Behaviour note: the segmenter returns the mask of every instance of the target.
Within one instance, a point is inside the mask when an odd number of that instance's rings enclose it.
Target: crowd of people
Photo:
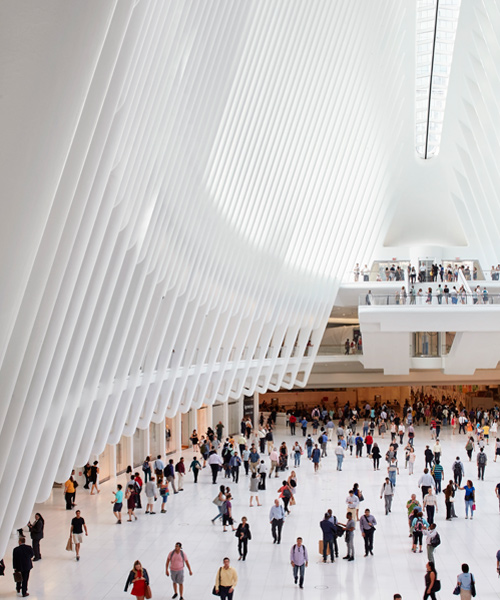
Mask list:
[[[426,466],[414,483],[421,491],[421,500],[414,492],[406,504],[411,553],[422,553],[424,544],[427,558],[424,598],[435,598],[439,588],[436,566],[436,552],[442,541],[436,517],[444,504],[447,521],[457,519],[455,499],[463,492],[465,518],[474,519],[477,488],[470,477],[466,479],[464,463],[459,456],[450,456],[440,437],[444,426],[454,435],[463,435],[465,456],[476,463],[478,481],[483,481],[488,464],[487,447],[494,447],[494,462],[500,454],[500,438],[496,437],[499,409],[465,408],[450,398],[438,399],[413,392],[400,411],[379,402],[362,406],[317,406],[310,410],[288,410],[285,422],[293,441],[291,447],[286,441],[276,442],[276,411],[272,411],[255,426],[248,417],[242,417],[240,434],[225,436],[222,421],[199,436],[196,430],[190,435],[193,457],[186,462],[183,455],[177,459],[147,456],[139,470],[127,469],[127,484],[116,484],[111,503],[116,524],[121,526],[124,502],[129,523],[137,521],[136,511],[144,508],[144,516],[157,514],[158,499],[162,499],[160,513],[166,512],[169,495],[184,492],[186,474],[192,473],[192,485],[198,485],[200,473],[206,468],[213,486],[219,485],[213,501],[217,511],[210,522],[221,525],[222,532],[233,531],[236,538],[239,561],[247,561],[252,535],[251,523],[247,516],[237,519],[234,513],[233,496],[243,482],[248,490],[248,507],[262,507],[267,488],[276,489],[276,496],[269,508],[268,519],[273,544],[281,545],[283,530],[299,499],[299,468],[310,463],[313,476],[320,476],[321,462],[333,459],[337,469],[342,472],[345,460],[371,460],[375,471],[386,471],[381,479],[380,497],[386,517],[390,520],[396,488],[403,469],[412,477],[417,461]],[[374,538],[380,521],[372,507],[361,508],[365,499],[360,484],[356,482],[346,491],[345,518],[336,515],[331,507],[318,518],[318,532],[321,537],[320,552],[324,563],[337,561],[342,537],[346,547],[344,559],[348,562],[356,560],[355,545],[356,530],[361,534],[366,558],[374,556]],[[44,536],[45,521],[38,511],[28,526],[33,546],[28,545],[23,531],[13,552],[14,577],[17,591],[27,597],[32,562],[42,559],[40,543]],[[194,573],[181,542],[177,542],[166,558],[165,574],[172,579],[174,598],[184,599],[184,572]],[[238,575],[229,558],[225,556],[214,578],[214,592],[222,598],[231,600],[238,582]],[[288,552],[294,583],[303,589],[310,551],[300,535]],[[150,577],[140,560],[135,560],[124,587],[139,599],[151,597]],[[89,532],[86,521],[79,509],[69,523],[69,537],[66,548],[75,553],[75,560],[79,563],[81,546]],[[456,592],[463,600],[475,595],[475,578],[465,562],[458,576]],[[89,494],[99,494],[99,465],[96,461],[83,469]],[[63,486],[66,509],[75,510],[77,485],[74,471]],[[421,426],[419,436],[430,437],[419,459],[415,450],[416,427]],[[445,473],[443,457],[450,463],[450,474]],[[494,490],[500,504],[500,482]],[[500,550],[496,566],[500,570]]]

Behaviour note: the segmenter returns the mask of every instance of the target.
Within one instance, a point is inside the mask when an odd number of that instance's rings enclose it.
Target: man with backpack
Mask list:
[[[454,483],[459,486],[461,486],[462,478],[464,475],[464,468],[463,464],[458,456],[457,456],[452,466],[452,468],[454,476]]]
[[[308,565],[308,555],[306,547],[302,543],[302,538],[298,536],[296,543],[292,547],[290,553],[290,559],[293,569],[294,581],[296,585],[299,581],[299,587],[303,588],[305,572],[305,569]]]
[[[161,483],[163,479],[163,471],[165,467],[165,466],[161,458],[161,455],[158,455],[156,460],[154,462],[154,470],[156,478],[158,484],[162,484]]]
[[[166,575],[169,576],[169,564],[170,566],[170,574],[173,584],[174,594],[172,598],[177,598],[178,594],[178,587],[179,585],[180,600],[183,600],[184,574],[184,566],[187,566],[191,577],[193,574],[188,559],[182,549],[182,544],[178,541],[175,545],[175,549],[168,554],[166,565]]]
[[[482,447],[480,451],[477,455],[478,478],[479,479],[484,481],[484,477],[485,467],[487,463],[487,457],[485,453],[483,448]]]
[[[428,561],[435,563],[434,554],[435,549],[439,546],[441,542],[439,534],[436,529],[436,523],[431,523],[427,531],[425,531],[426,539],[426,545],[427,549]]]
[[[175,476],[174,463],[173,459],[170,459],[168,464],[165,468],[164,471],[165,477],[169,485],[171,485],[175,495],[178,493],[175,486]]]

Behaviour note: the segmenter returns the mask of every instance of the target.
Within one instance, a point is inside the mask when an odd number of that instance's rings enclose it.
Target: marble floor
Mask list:
[[[46,523],[42,550],[43,560],[34,564],[29,585],[30,598],[81,598],[114,600],[125,597],[124,584],[135,559],[139,558],[150,574],[153,598],[170,598],[173,594],[170,579],[165,576],[165,556],[180,540],[193,569],[193,577],[187,576],[184,596],[186,600],[210,597],[217,569],[227,554],[240,577],[234,598],[286,599],[305,598],[309,600],[333,598],[391,600],[395,592],[401,593],[404,600],[421,598],[423,594],[426,554],[414,554],[410,551],[405,506],[412,492],[418,492],[417,481],[424,465],[423,450],[430,440],[429,429],[416,427],[417,460],[413,477],[403,467],[398,478],[392,513],[386,517],[379,495],[385,474],[383,470],[374,472],[371,459],[347,457],[342,472],[337,472],[332,445],[328,457],[323,459],[319,473],[315,474],[311,463],[304,458],[298,472],[297,502],[284,526],[282,545],[273,545],[268,517],[280,479],[272,479],[261,498],[262,507],[249,507],[248,479],[243,475],[238,484],[230,484],[234,498],[235,518],[248,517],[253,537],[246,562],[238,562],[237,541],[232,532],[223,533],[221,525],[213,526],[210,520],[218,511],[212,503],[217,487],[211,484],[210,469],[204,469],[196,486],[188,473],[184,491],[170,497],[167,514],[146,515],[140,510],[138,522],[116,525],[111,503],[115,481],[103,483],[100,495],[90,496],[80,487],[77,494],[77,503],[88,526],[89,534],[82,545],[81,562],[76,562],[73,554],[65,551],[72,513],[65,511],[62,491],[54,490],[51,499],[33,510],[43,513]],[[478,599],[500,598],[500,580],[497,575],[495,555],[500,546],[500,515],[494,487],[500,480],[500,461],[493,463],[494,451],[491,444],[487,450],[489,460],[484,481],[477,482],[475,463],[465,462],[466,477],[472,479],[476,488],[477,511],[473,522],[464,518],[463,492],[458,492],[456,508],[459,519],[445,521],[444,497],[441,493],[437,521],[442,543],[436,551],[436,567],[443,586],[438,598],[451,598],[462,562],[468,562],[477,581]],[[378,521],[373,557],[364,558],[363,541],[358,530],[355,539],[356,559],[352,563],[342,560],[324,565],[318,552],[319,522],[327,508],[332,508],[341,522],[345,519],[345,498],[353,482],[358,482],[364,493],[363,508],[369,507]],[[304,590],[294,586],[288,552],[298,535],[302,537],[310,555]],[[452,435],[448,427],[441,435],[446,482],[451,474],[451,465],[456,455],[465,458],[465,436]],[[11,567],[11,551],[16,541],[13,537],[6,555],[6,576],[0,580],[0,598],[15,596]],[[291,442],[291,436],[280,431],[276,440]],[[376,438],[384,454],[390,442]],[[341,556],[345,554],[345,541],[339,540]],[[189,465],[192,451],[184,452]],[[117,482],[125,483],[124,474]]]

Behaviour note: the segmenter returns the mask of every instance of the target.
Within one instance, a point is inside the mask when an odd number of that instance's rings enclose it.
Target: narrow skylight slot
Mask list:
[[[416,40],[417,44],[416,63],[416,154],[425,159],[431,158],[439,153],[446,100],[461,0],[417,0],[417,27]]]

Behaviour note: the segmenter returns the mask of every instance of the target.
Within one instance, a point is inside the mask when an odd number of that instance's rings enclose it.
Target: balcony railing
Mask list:
[[[347,348],[346,344],[336,345],[331,345],[325,344],[320,346],[318,351],[318,355],[349,355],[362,354],[362,346],[357,345],[354,347],[349,346]]]
[[[494,294],[482,291],[477,293],[466,293],[464,292],[456,294],[437,294],[434,290],[432,294],[422,292],[422,294],[416,293],[416,295],[406,294],[399,292],[395,294],[363,294],[359,296],[359,305],[392,306],[421,306],[425,305],[430,306],[440,306],[469,305],[479,306],[500,304],[500,294]]]

